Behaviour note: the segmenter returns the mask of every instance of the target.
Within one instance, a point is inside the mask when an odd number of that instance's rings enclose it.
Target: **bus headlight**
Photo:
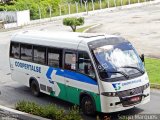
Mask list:
[[[111,97],[117,97],[117,93],[115,92],[103,92],[100,94],[106,96]]]
[[[144,85],[143,88],[144,90],[148,88],[149,87],[149,83],[148,83]]]

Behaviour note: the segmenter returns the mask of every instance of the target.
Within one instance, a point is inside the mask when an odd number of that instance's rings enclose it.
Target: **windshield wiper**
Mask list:
[[[143,75],[144,73],[144,71],[137,67],[129,66],[124,66],[121,68],[130,68],[135,69],[142,73]]]
[[[121,71],[106,71],[109,73],[119,73],[126,77],[128,80],[129,78],[129,76],[125,73]]]

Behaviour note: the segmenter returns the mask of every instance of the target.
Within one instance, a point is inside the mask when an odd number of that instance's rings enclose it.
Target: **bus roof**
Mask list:
[[[68,48],[77,49],[78,46],[80,42],[84,44],[84,46],[86,46],[88,42],[95,41],[95,40],[107,38],[112,37],[118,37],[114,35],[107,35],[98,33],[86,33],[68,32],[58,32],[40,31],[23,31],[25,32],[20,32],[13,35],[11,39],[11,41],[26,43],[39,45],[52,46],[56,47],[56,46],[64,48]]]

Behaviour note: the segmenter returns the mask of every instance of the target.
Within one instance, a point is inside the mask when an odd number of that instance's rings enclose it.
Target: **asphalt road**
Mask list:
[[[118,34],[122,35],[126,38],[130,39],[131,41],[136,47],[140,52],[144,52],[148,55],[159,57],[160,49],[160,44],[159,40],[160,36],[160,4],[149,6],[134,9],[117,11],[113,12],[112,11],[95,15],[89,17],[87,16],[85,17],[86,21],[86,25],[99,23],[103,25],[97,28],[91,31],[93,32],[104,32],[112,34]],[[62,31],[60,30],[69,31],[70,28],[62,26],[62,20],[52,21],[54,22],[44,24],[31,26],[16,30],[5,32],[0,32],[0,89],[1,93],[0,98],[0,104],[14,109],[16,103],[21,100],[25,100],[34,101],[40,104],[47,104],[51,103],[56,104],[62,108],[67,109],[72,106],[72,104],[53,98],[49,96],[45,95],[40,98],[35,97],[31,94],[30,89],[12,80],[11,79],[9,65],[9,55],[8,57],[9,49],[9,43],[11,35],[16,32],[31,29],[45,30]],[[160,114],[160,106],[159,102],[160,98],[160,91],[156,90],[151,90],[151,102],[133,109],[121,112],[118,112],[113,114],[109,114],[112,118],[120,115],[124,115],[147,114]],[[95,117],[88,117],[84,116],[85,119],[95,119]],[[147,25],[148,22],[148,27]]]

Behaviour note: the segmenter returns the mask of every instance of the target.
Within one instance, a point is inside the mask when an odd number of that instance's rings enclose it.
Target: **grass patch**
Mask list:
[[[70,109],[67,112],[53,104],[45,105],[40,105],[34,102],[25,101],[21,101],[16,104],[16,109],[20,111],[35,115],[51,119],[56,120],[82,120],[82,118],[80,114],[79,109],[77,106],[74,106]]]
[[[90,25],[88,26],[82,27],[76,30],[76,32],[82,32],[89,28],[93,26],[94,25]]]
[[[150,83],[155,83],[160,84],[160,59],[152,58],[145,58],[145,67],[147,71],[149,77]]]

